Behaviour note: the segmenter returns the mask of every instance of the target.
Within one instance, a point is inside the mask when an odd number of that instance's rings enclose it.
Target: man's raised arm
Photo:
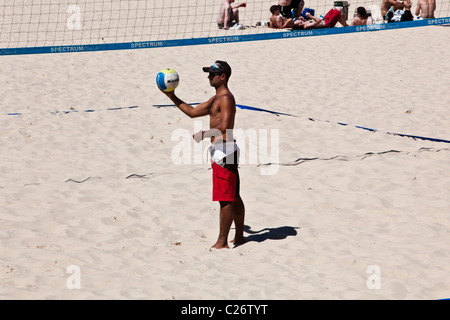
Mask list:
[[[209,114],[209,110],[214,97],[213,97],[207,101],[200,104],[194,108],[177,97],[174,92],[166,92],[162,91],[181,111],[191,118],[194,118],[208,115]]]

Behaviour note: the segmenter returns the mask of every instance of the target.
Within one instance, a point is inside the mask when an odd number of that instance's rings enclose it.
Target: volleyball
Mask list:
[[[156,78],[156,82],[159,88],[160,89],[165,92],[170,92],[174,91],[177,87],[179,83],[179,76],[176,71],[175,71],[171,69],[167,68],[162,70],[158,73]]]

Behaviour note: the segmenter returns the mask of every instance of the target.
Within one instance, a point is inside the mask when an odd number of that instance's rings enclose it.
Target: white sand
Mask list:
[[[450,97],[449,27],[426,27],[401,30],[247,43],[129,51],[2,57],[0,111],[0,299],[437,299],[449,296],[450,145],[387,135],[388,131],[450,140],[448,112]],[[292,166],[282,166],[276,175],[261,175],[261,167],[248,163],[241,164],[241,194],[246,206],[247,243],[234,249],[209,252],[218,234],[218,204],[211,201],[211,175],[208,164],[174,165],[170,155],[177,142],[170,139],[173,131],[181,128],[193,133],[195,122],[174,108],[156,109],[151,105],[171,102],[155,88],[155,73],[166,66],[176,69],[182,78],[177,94],[187,102],[202,102],[214,94],[201,68],[218,59],[227,60],[234,69],[230,87],[240,104],[295,114],[296,118],[242,110],[237,111],[236,128],[280,130],[280,163],[289,164],[300,158],[321,158]],[[66,269],[74,264],[81,269],[81,289],[68,290]],[[367,285],[369,266],[379,266],[381,288],[370,289]],[[338,122],[375,128],[382,132],[373,133],[350,126],[339,126]],[[96,109],[93,113],[52,114],[72,108],[77,110]],[[107,111],[110,107],[139,106],[139,108]],[[10,112],[21,112],[22,116],[5,116]],[[332,122],[311,122],[310,117]],[[127,179],[132,174],[147,176]]]

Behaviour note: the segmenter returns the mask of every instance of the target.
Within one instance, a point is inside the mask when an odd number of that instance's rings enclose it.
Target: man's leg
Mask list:
[[[234,22],[235,20],[237,24],[238,22],[239,24],[239,9],[235,8],[237,9],[233,9]]]
[[[242,244],[245,242],[244,237],[244,229],[245,209],[244,204],[241,198],[242,197],[237,197],[233,203],[233,218],[235,226],[235,237],[233,241],[231,242],[235,244],[235,245]]]
[[[296,18],[299,18],[301,16],[304,6],[305,3],[304,0],[301,0],[299,4],[295,9],[294,7],[294,14]]]
[[[344,27],[345,27],[349,26],[346,21],[343,15],[342,14],[340,20],[339,18],[339,23]]]
[[[228,236],[231,226],[233,222],[233,202],[224,201],[220,201],[220,225],[219,236],[216,244],[212,246],[212,248],[219,249],[225,248],[229,248],[228,243]]]
[[[289,6],[280,6],[279,9],[280,7],[280,12],[282,16],[289,19],[290,18],[292,18],[291,7]]]

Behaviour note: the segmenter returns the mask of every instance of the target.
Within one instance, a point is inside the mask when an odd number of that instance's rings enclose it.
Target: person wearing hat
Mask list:
[[[235,121],[236,109],[235,98],[228,88],[228,84],[232,71],[228,63],[224,61],[216,61],[212,66],[202,68],[207,73],[210,85],[215,88],[216,94],[207,101],[198,105],[195,108],[179,99],[174,92],[162,92],[184,113],[191,118],[210,115],[210,129],[206,131],[199,131],[193,135],[193,139],[198,143],[205,139],[209,138],[212,144],[210,148],[213,179],[213,201],[220,202],[220,227],[218,239],[211,249],[217,249],[228,248],[228,235],[232,224],[235,223],[235,236],[233,242],[236,245],[244,243],[244,227],[245,207],[240,195],[240,181],[238,169],[239,150],[233,137],[233,130]]]

